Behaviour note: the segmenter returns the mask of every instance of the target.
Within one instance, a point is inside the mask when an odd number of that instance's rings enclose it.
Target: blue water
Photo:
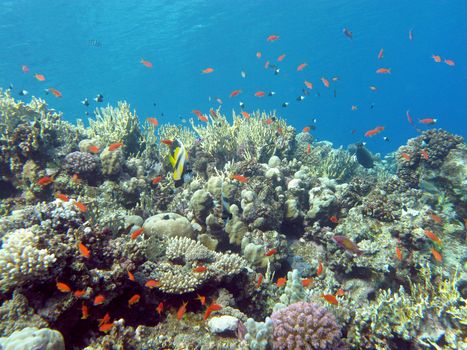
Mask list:
[[[96,103],[87,108],[79,102],[86,97],[91,100],[98,92],[105,96],[104,105],[126,99],[142,118],[155,117],[161,122],[181,123],[181,118],[192,117],[191,110],[199,109],[206,114],[210,107],[218,107],[215,97],[223,99],[222,111],[230,115],[232,109],[240,112],[239,101],[246,103],[245,110],[275,110],[300,130],[317,117],[316,138],[332,141],[337,147],[362,140],[364,132],[379,125],[386,127],[382,133],[366,141],[371,151],[390,152],[418,133],[407,122],[405,113],[408,108],[414,118],[434,117],[438,119],[437,126],[466,137],[467,84],[467,2],[458,0],[442,1],[413,0],[371,1],[245,1],[151,1],[35,1],[0,1],[0,86],[6,88],[13,83],[15,98],[21,88],[29,91],[26,101],[33,95],[44,97],[51,107],[64,112],[64,118],[70,121],[80,118],[87,120],[86,111],[91,115]],[[263,67],[266,59],[277,65],[276,58],[285,52],[286,57],[279,65],[281,70],[279,75]],[[295,101],[304,87],[304,79],[315,84],[311,94],[302,102]],[[432,61],[432,53],[456,61],[455,67]],[[63,92],[61,100],[45,94],[44,88],[53,87]],[[276,91],[276,96],[259,98],[253,95],[257,90]],[[379,67],[391,68],[391,75],[379,75],[374,72]],[[138,62],[143,57],[155,64],[151,70]],[[227,97],[233,89],[241,89],[244,93],[234,98]],[[41,83],[32,77],[34,73],[44,74],[47,80]],[[353,39],[346,38],[341,30],[346,27],[353,32]],[[281,39],[268,43],[265,38],[272,34],[279,35]],[[328,90],[320,81],[322,75],[332,82]],[[208,67],[216,69],[212,74],[200,74],[201,70]],[[298,73],[295,67],[305,62],[309,65]],[[383,60],[376,59],[381,47],[385,51]],[[30,67],[29,73],[22,73],[21,64]],[[408,40],[408,31],[413,29],[413,41]],[[289,101],[289,107],[281,108],[283,101]],[[368,88],[374,84],[378,89],[375,93]],[[244,80],[239,73],[244,70],[247,76]],[[260,60],[256,56],[257,51],[263,52]],[[360,108],[351,112],[352,104]],[[383,141],[383,136],[389,137],[389,142]]]

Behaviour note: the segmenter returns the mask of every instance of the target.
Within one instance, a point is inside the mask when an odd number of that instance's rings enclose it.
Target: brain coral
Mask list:
[[[299,302],[290,305],[275,312],[271,316],[274,325],[273,336],[273,349],[293,350],[298,349],[322,350],[341,349],[341,331],[333,315],[325,308],[315,303]]]

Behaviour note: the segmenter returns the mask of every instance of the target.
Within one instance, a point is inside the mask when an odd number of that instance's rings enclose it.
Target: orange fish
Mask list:
[[[107,312],[103,317],[102,319],[98,319],[99,323],[97,324],[100,326],[103,324],[109,323],[110,321],[110,314]]]
[[[257,97],[263,97],[265,96],[265,92],[263,91],[258,91],[253,94]]]
[[[83,213],[86,212],[87,212],[87,207],[82,203],[78,201],[76,201],[72,203],[77,207],[79,211]]]
[[[397,245],[395,249],[396,258],[400,261],[402,261],[403,258],[402,253],[399,247]]]
[[[242,183],[246,183],[248,182],[248,178],[242,175],[232,175],[232,177],[231,178],[238,181]]]
[[[83,297],[86,293],[86,291],[84,290],[77,290],[73,292],[73,296],[77,298],[79,298]]]
[[[45,81],[46,79],[44,75],[36,73],[34,76],[38,81]]]
[[[311,152],[311,145],[309,142],[307,145],[307,153],[310,154]]]
[[[160,302],[157,307],[156,310],[159,315],[159,317],[162,313],[164,309],[164,305],[163,302]]]
[[[88,248],[82,243],[80,242],[78,245],[79,251],[81,256],[88,259],[90,258],[90,252]]]
[[[214,70],[213,68],[209,67],[202,70],[203,75],[204,74],[208,74],[213,72]]]
[[[54,179],[52,177],[48,176],[43,176],[45,177],[40,178],[37,182],[38,185],[43,186],[43,187],[48,185],[54,182]]]
[[[276,286],[279,287],[281,287],[285,285],[287,281],[285,277],[281,277],[280,279],[279,277],[276,283]]]
[[[205,266],[196,266],[198,267],[193,268],[193,272],[200,273],[207,271],[207,267]]]
[[[426,236],[434,242],[439,244],[443,244],[442,243],[438,236],[433,232],[425,229],[424,232]]]
[[[55,97],[60,98],[62,97],[62,93],[58,90],[53,88],[48,88],[48,91],[52,93]]]
[[[83,319],[83,320],[88,318],[89,314],[88,308],[86,304],[83,301],[82,303],[81,310],[82,314],[81,319]]]
[[[249,119],[250,118],[250,114],[244,111],[241,112],[242,116],[246,119]]]
[[[366,137],[371,137],[378,134],[385,129],[383,128],[385,127],[380,126],[373,129],[367,131],[364,135]]]
[[[141,228],[137,229],[136,230],[132,232],[131,237],[131,239],[135,239],[143,233],[144,229],[142,226]]]
[[[152,184],[155,185],[159,183],[162,179],[162,176],[160,175],[158,176],[153,179],[152,180]]]
[[[311,129],[311,128],[307,126],[308,127],[304,127],[302,130],[303,133],[308,133]]]
[[[408,109],[406,112],[407,119],[409,123],[413,125],[413,119],[410,114]]]
[[[443,261],[441,253],[436,250],[433,248],[431,248],[431,252],[433,256],[436,261],[441,263]]]
[[[340,235],[336,235],[332,237],[332,238],[336,244],[342,248],[359,256],[363,254],[363,253],[364,252],[359,249],[358,245],[348,238],[344,236]]]
[[[313,88],[313,84],[310,82],[305,80],[304,82],[305,86],[309,89],[312,89]]]
[[[207,319],[213,311],[217,311],[222,309],[222,306],[218,304],[211,304],[206,310],[206,311],[203,318],[204,320],[208,320]]]
[[[151,125],[158,126],[159,124],[158,120],[156,118],[150,117],[148,118],[147,119],[147,120]]]
[[[336,296],[344,296],[345,292],[342,288],[339,288],[337,292],[336,291]]]
[[[388,68],[380,68],[376,70],[376,73],[381,74],[390,74],[391,72],[392,71]]]
[[[384,48],[381,48],[378,54],[378,59],[382,59],[384,56]]]
[[[437,63],[440,63],[441,61],[441,57],[438,55],[432,55],[433,60]]]
[[[128,271],[127,272],[129,280],[134,282],[135,280],[134,274],[132,272]]]
[[[180,320],[181,320],[186,311],[186,307],[188,303],[189,302],[183,302],[183,303],[179,308],[177,312],[177,319]]]
[[[93,306],[94,304],[94,306],[101,305],[105,302],[105,298],[102,294],[100,294],[98,295],[94,298]]]
[[[262,53],[258,51],[257,53],[256,51],[256,56],[257,58],[261,58],[262,54]]]
[[[145,287],[152,289],[160,286],[161,285],[160,281],[154,280],[155,279],[151,279],[147,281],[146,280]]]
[[[308,64],[306,63],[302,63],[297,66],[297,71],[301,71],[306,67],[307,67]]]
[[[441,217],[433,213],[431,213],[429,214],[432,220],[439,224],[443,222],[442,221]]]
[[[114,324],[112,323],[106,323],[102,324],[99,328],[99,331],[104,332],[104,333],[108,332],[113,328]]]
[[[316,271],[317,275],[318,276],[322,273],[323,269],[323,265],[321,261],[319,259],[318,263],[317,272]]]
[[[124,145],[122,144],[124,143],[118,142],[119,143],[114,143],[110,145],[109,144],[108,151],[112,151],[116,150]]]
[[[234,97],[238,95],[243,91],[239,89],[236,90],[234,90],[230,93],[229,97]]]
[[[174,141],[172,140],[166,139],[164,139],[160,141],[162,143],[168,146],[171,146],[172,145]]]
[[[145,60],[142,58],[141,57],[140,63],[147,67],[148,68],[153,68],[153,64],[149,61]]]
[[[96,154],[100,152],[100,148],[99,147],[95,145],[92,145],[88,147],[88,151],[91,153]]]
[[[303,287],[308,287],[313,281],[313,279],[309,278],[305,278],[307,279],[303,279],[302,278],[301,283]]]
[[[411,158],[409,154],[405,153],[401,153],[401,155],[405,160],[410,161]]]
[[[273,42],[278,40],[279,38],[279,36],[277,35],[269,35],[266,40],[270,42]]]
[[[201,116],[198,116],[198,119],[203,122],[208,122],[208,120],[207,116],[203,115],[199,115]]]
[[[437,119],[431,118],[425,118],[418,121],[421,123],[427,125],[431,125],[436,123],[437,121]]]
[[[136,294],[132,296],[128,301],[128,306],[130,307],[135,304],[139,302],[141,297],[140,296],[139,294]]]
[[[259,288],[261,284],[263,279],[263,275],[260,273],[258,277],[257,284],[256,282],[256,287],[254,288],[258,289]]]
[[[338,305],[338,301],[336,297],[334,295],[330,294],[322,294],[321,297],[325,299],[328,303],[335,305]]]
[[[21,68],[23,72],[24,73],[28,73],[29,71],[29,67],[26,65],[22,65]]]
[[[57,288],[60,292],[67,293],[72,291],[70,287],[65,283],[61,282],[57,282],[56,285]]]
[[[196,115],[198,117],[202,116],[202,112],[200,110],[194,109],[196,110],[192,110],[192,113]]]
[[[270,118],[269,118],[265,120],[265,122],[267,125],[271,125],[273,122],[274,121]]]
[[[55,196],[56,198],[61,200],[62,201],[67,202],[71,199],[69,197],[61,193],[55,193]]]
[[[321,80],[324,86],[328,88],[329,88],[330,84],[328,80],[326,78],[322,77]]]
[[[80,182],[79,175],[75,173],[71,178],[72,182],[77,183],[79,183]]]
[[[334,215],[329,218],[329,219],[332,223],[337,224],[338,222],[338,218]]]
[[[444,62],[446,64],[450,66],[455,66],[455,62],[453,60],[449,59],[445,59]]]
[[[428,160],[429,158],[429,156],[426,150],[421,150],[421,154],[425,160]]]
[[[197,298],[196,299],[200,301],[201,305],[203,305],[204,306],[206,302],[206,297],[201,295],[197,294]]]
[[[265,253],[265,256],[271,256],[277,253],[277,249],[275,248],[273,248],[269,250]]]
[[[269,64],[270,64],[269,60],[267,60],[264,65],[264,68],[267,69],[269,68]]]
[[[284,54],[280,55],[277,59],[277,61],[281,62],[286,56],[286,54]]]

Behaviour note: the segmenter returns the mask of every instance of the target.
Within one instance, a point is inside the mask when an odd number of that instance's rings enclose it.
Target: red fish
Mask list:
[[[182,319],[184,314],[185,314],[186,310],[186,305],[187,307],[188,302],[183,302],[183,303],[179,308],[177,312],[177,319],[180,320]]]
[[[155,279],[151,279],[149,280],[145,283],[145,287],[152,289],[160,286],[161,285],[160,281],[154,280]]]
[[[379,133],[384,130],[384,127],[380,126],[378,127],[377,127],[368,131],[363,135],[366,137],[371,137]]]
[[[242,116],[246,119],[249,119],[250,118],[250,114],[245,111],[243,111],[241,112]]]
[[[431,252],[433,256],[436,261],[441,263],[443,260],[441,253],[436,250],[437,249],[431,248]]]
[[[61,282],[57,282],[56,285],[57,288],[60,292],[67,293],[72,291],[70,287],[65,283]]]
[[[97,320],[98,321],[99,321],[98,325],[101,326],[103,324],[109,323],[110,321],[110,314],[107,312],[102,318]]]
[[[141,57],[140,63],[147,67],[148,68],[153,68],[153,64],[149,61],[145,60],[142,58]]]
[[[36,73],[34,76],[38,81],[45,81],[46,79],[44,75]]]
[[[203,75],[204,74],[208,74],[213,72],[214,70],[213,68],[209,67],[202,70]]]
[[[82,203],[78,201],[74,201],[76,202],[73,202],[73,205],[78,208],[79,211],[83,213],[87,212],[87,207]]]
[[[281,277],[280,279],[279,277],[276,283],[276,286],[279,287],[281,287],[285,285],[287,281],[285,277]]]
[[[446,64],[450,66],[455,66],[455,62],[453,60],[449,59],[445,59],[444,62]]]
[[[260,273],[258,277],[257,284],[256,282],[256,287],[254,288],[258,289],[259,288],[261,284],[263,279],[263,275]]]
[[[277,249],[275,248],[273,248],[269,250],[265,253],[265,256],[271,256],[277,253]]]
[[[307,279],[303,279],[302,278],[301,283],[303,287],[308,287],[313,281],[313,279],[309,278],[305,278]]]
[[[313,88],[313,84],[310,82],[305,80],[304,82],[305,86],[309,89],[312,89]]]
[[[409,110],[407,110],[406,113],[407,118],[409,123],[413,125],[413,119],[409,113]]]
[[[326,78],[322,77],[321,80],[324,86],[328,88],[329,88],[330,84],[328,80]]]
[[[443,223],[442,222],[442,221],[441,217],[433,213],[431,213],[429,214],[432,220],[439,224]]]
[[[193,272],[200,273],[205,272],[207,271],[207,267],[205,266],[198,266],[194,268],[193,267]]]
[[[238,95],[243,91],[239,89],[236,90],[234,90],[230,93],[229,97],[234,97]]]
[[[376,73],[381,74],[389,74],[391,73],[391,69],[387,68],[380,68],[376,70]]]
[[[127,271],[127,273],[129,280],[134,282],[135,281],[135,277],[133,273],[131,271]]]
[[[128,306],[130,307],[135,304],[139,302],[141,297],[140,296],[139,294],[136,294],[132,296],[128,301]]]
[[[151,125],[158,126],[159,124],[158,120],[156,118],[150,117],[148,118],[147,119],[147,120]]]
[[[21,68],[23,72],[24,73],[28,73],[29,71],[29,67],[26,65],[22,65]]]
[[[381,48],[378,54],[378,59],[382,59],[384,56],[384,48]]]
[[[438,55],[432,55],[433,60],[437,63],[440,63],[441,61],[441,57]]]
[[[112,323],[106,323],[102,324],[99,328],[99,331],[106,333],[110,331],[113,328],[114,324]]]
[[[336,297],[334,295],[330,294],[322,294],[321,297],[325,299],[328,303],[335,305],[338,305],[338,301]]]
[[[431,118],[423,118],[425,119],[420,119],[419,122],[420,123],[427,125],[431,125],[436,123],[437,121],[437,119]]]
[[[411,158],[409,154],[405,153],[401,153],[401,155],[405,160],[410,161]]]
[[[86,293],[86,291],[84,290],[77,290],[73,292],[73,296],[77,298],[79,298],[83,297]]]
[[[424,232],[426,236],[434,242],[438,244],[442,244],[442,242],[438,236],[433,232],[425,229]]]
[[[82,304],[81,309],[82,314],[81,319],[85,320],[86,319],[89,317],[89,313],[87,305],[86,305],[83,300]]]
[[[396,258],[400,261],[402,261],[403,258],[402,253],[399,247],[397,245],[395,249]]]
[[[264,65],[264,68],[267,69],[269,68],[269,64],[270,64],[269,60],[267,60]]]
[[[307,67],[308,64],[306,63],[302,63],[297,66],[297,71],[301,71],[306,67]]]
[[[338,218],[334,215],[329,218],[329,219],[332,223],[337,224],[338,222]]]
[[[429,156],[426,150],[421,150],[421,154],[425,160],[428,160],[429,158]]]
[[[198,117],[202,116],[202,112],[200,110],[194,109],[196,110],[192,110],[192,113],[196,115]]]
[[[322,273],[323,269],[323,265],[321,261],[319,259],[318,263],[317,272],[316,271],[317,275],[318,276]]]
[[[139,236],[144,232],[144,228],[142,227],[140,228],[135,230],[131,235],[131,239],[135,239]]]
[[[233,175],[232,178],[233,179],[238,181],[242,183],[246,183],[248,182],[248,178],[242,175]]]
[[[206,297],[201,295],[197,294],[197,298],[196,299],[200,301],[201,305],[203,305],[204,306],[206,302]]]
[[[266,40],[270,42],[273,42],[278,40],[279,38],[279,36],[277,35],[269,35]]]
[[[162,179],[162,176],[160,175],[156,177],[152,180],[152,184],[155,185],[159,183]]]
[[[52,177],[48,176],[45,176],[41,178],[37,181],[37,184],[43,187],[48,185],[54,182],[54,179]]]
[[[164,139],[160,141],[162,143],[168,146],[171,146],[172,145],[174,141],[169,139]]]
[[[91,153],[96,154],[100,152],[100,148],[99,147],[95,145],[92,145],[88,147],[88,151]]]
[[[309,142],[307,145],[307,153],[310,154],[311,152],[311,145]]]
[[[90,252],[88,248],[82,243],[80,242],[78,246],[81,257],[82,255],[85,258],[89,259],[90,257]]]
[[[121,142],[117,142],[119,143],[114,143],[110,145],[109,144],[108,151],[114,151],[118,149],[123,146],[123,143]]]
[[[304,127],[302,130],[303,133],[308,133],[311,129],[311,128],[307,126],[308,127]]]
[[[258,91],[253,94],[257,97],[263,97],[265,96],[265,92],[263,91]]]
[[[64,194],[60,193],[56,193],[55,196],[56,198],[61,200],[62,201],[67,202],[71,199],[69,197]]]
[[[261,58],[262,54],[262,53],[258,51],[257,53],[256,51],[256,56],[257,58]]]
[[[105,298],[102,294],[100,294],[98,295],[94,298],[93,306],[94,304],[94,306],[101,305],[105,302]]]
[[[218,304],[211,304],[206,310],[206,311],[203,318],[204,320],[208,320],[207,319],[213,311],[218,311],[222,309],[222,306]]]
[[[52,93],[54,96],[58,98],[62,97],[62,93],[58,90],[53,88],[48,88],[48,91]]]
[[[350,252],[359,256],[363,254],[363,251],[360,250],[356,243],[355,243],[348,238],[344,236],[339,235],[335,235],[335,236],[331,238],[342,248]]]
[[[281,54],[283,55],[280,55],[277,59],[278,62],[281,62],[286,56],[286,54]]]
[[[156,310],[159,315],[159,317],[162,313],[164,309],[164,305],[163,302],[160,302],[157,307]]]

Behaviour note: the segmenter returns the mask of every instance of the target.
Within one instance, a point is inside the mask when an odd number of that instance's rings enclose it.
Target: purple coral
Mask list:
[[[272,348],[285,350],[294,349],[326,350],[343,348],[341,341],[341,330],[336,321],[334,315],[325,308],[315,303],[299,302],[290,305],[273,313],[271,317],[274,326],[273,335],[274,342]]]
[[[99,170],[101,166],[101,161],[97,156],[84,152],[77,151],[68,154],[64,159],[64,163],[67,170],[72,173],[76,173],[83,176],[87,176],[95,174]]]

